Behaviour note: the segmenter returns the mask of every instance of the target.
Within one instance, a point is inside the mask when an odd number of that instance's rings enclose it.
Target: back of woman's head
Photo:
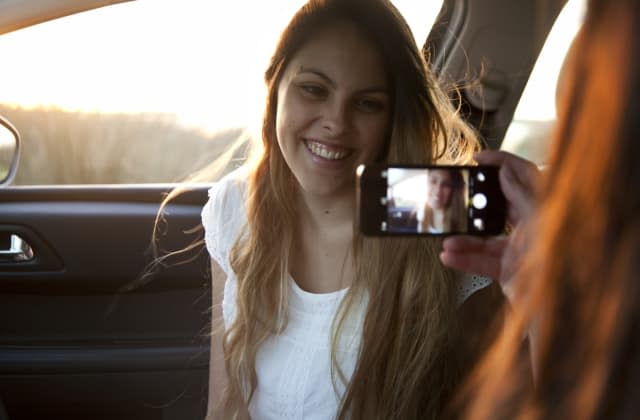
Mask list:
[[[634,418],[640,410],[640,257],[640,166],[637,162],[640,151],[640,2],[636,0],[594,0],[589,3],[588,14],[574,50],[565,97],[560,102],[556,144],[542,191],[539,213],[532,228],[532,245],[524,260],[518,281],[520,298],[514,305],[516,316],[513,324],[496,344],[477,373],[470,418],[603,418]],[[516,356],[523,332],[533,324],[537,338],[536,383],[533,388],[517,372],[521,361]]]

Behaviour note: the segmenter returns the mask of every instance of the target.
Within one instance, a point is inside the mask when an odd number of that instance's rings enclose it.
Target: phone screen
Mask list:
[[[378,166],[363,169],[359,174],[359,183],[360,227],[364,233],[376,235],[450,235],[454,234],[495,235],[503,232],[505,223],[505,201],[499,186],[498,168],[491,166],[442,166],[420,167],[396,166]]]

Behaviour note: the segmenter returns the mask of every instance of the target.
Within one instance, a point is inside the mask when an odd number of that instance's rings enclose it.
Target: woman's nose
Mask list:
[[[343,101],[335,100],[327,102],[327,106],[325,107],[323,119],[323,128],[332,136],[336,136],[342,134],[349,129],[349,110],[347,104]]]

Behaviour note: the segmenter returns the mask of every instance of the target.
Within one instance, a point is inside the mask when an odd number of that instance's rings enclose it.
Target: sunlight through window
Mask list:
[[[223,3],[200,0],[139,0],[82,13],[0,36],[0,52],[6,57],[20,57],[0,67],[0,87],[2,102],[26,107],[53,106],[67,110],[84,111],[140,113],[144,112],[174,115],[183,125],[199,127],[211,132],[224,128],[252,125],[260,119],[264,104],[264,89],[262,75],[280,32],[304,0],[238,0]],[[417,2],[413,0],[395,0],[397,7],[407,17],[420,46],[423,42],[440,8],[440,2]]]

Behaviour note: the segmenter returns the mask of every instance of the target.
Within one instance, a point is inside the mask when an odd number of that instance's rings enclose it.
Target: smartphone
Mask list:
[[[499,183],[499,166],[465,166],[361,165],[357,170],[359,230],[364,234],[376,236],[393,235],[428,235],[443,236],[460,234],[482,236],[498,235],[504,232],[506,221],[506,201]]]

